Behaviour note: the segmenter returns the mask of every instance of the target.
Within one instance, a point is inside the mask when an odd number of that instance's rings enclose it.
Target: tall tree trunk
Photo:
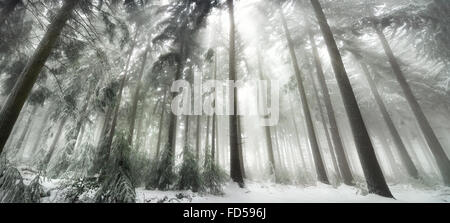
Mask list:
[[[112,114],[112,121],[110,127],[109,125],[109,130],[105,137],[105,139],[100,148],[101,150],[99,156],[98,164],[96,164],[99,168],[95,170],[100,172],[102,176],[104,172],[106,164],[109,160],[110,156],[111,148],[115,134],[116,127],[119,113],[120,105],[122,100],[123,90],[128,78],[128,73],[132,54],[133,54],[136,43],[137,35],[138,32],[136,31],[135,35],[128,57],[124,71],[124,74],[121,80],[119,89],[117,93],[118,93],[117,97]]]
[[[291,117],[292,121],[292,125],[294,126],[294,131],[295,135],[294,136],[298,146],[301,158],[301,160],[302,164],[301,164],[303,169],[306,169],[306,163],[304,157],[304,155],[301,143],[299,138],[299,134],[296,122],[295,123],[295,119],[292,115]],[[291,114],[293,114],[292,105],[291,106]]]
[[[238,127],[238,135],[240,139],[238,140],[240,141],[239,146],[239,151],[238,149],[239,154],[239,158],[241,169],[241,173],[243,178],[245,179],[246,177],[245,167],[244,160],[245,160],[243,150],[242,132],[241,117],[239,116],[237,117]],[[237,106],[236,112],[237,111],[239,110]]]
[[[144,111],[147,111],[148,104],[144,98],[142,101],[142,106],[140,107],[138,116],[140,120],[138,123],[137,129],[136,132],[137,137],[136,146],[136,151],[139,151],[141,147],[142,141],[145,141],[146,134],[144,138],[142,129],[145,122]],[[145,134],[145,131],[144,132]]]
[[[113,108],[112,106],[109,106],[106,111],[103,122],[102,127],[101,134],[100,132],[99,140],[97,144],[97,148],[100,148],[106,138],[110,124]]]
[[[271,174],[276,174],[275,167],[275,162],[273,150],[273,144],[271,136],[271,127],[267,125],[265,127],[264,125],[265,136],[268,156],[270,168],[269,167],[270,173]],[[258,67],[259,79],[262,80],[267,80],[264,76],[262,65],[262,61],[261,54],[259,50],[257,50],[257,57]],[[268,113],[268,109],[266,107],[267,103],[266,101],[265,92],[259,91],[260,99],[261,102],[264,109],[263,112],[264,116]],[[271,92],[270,88],[270,84],[268,81],[268,87],[267,92]]]
[[[53,155],[56,148],[58,142],[63,131],[62,131],[68,118],[67,116],[64,116],[62,120],[60,122],[55,136],[49,149],[41,163],[41,170],[46,170],[47,167]]]
[[[334,110],[332,104],[329,89],[327,86],[325,77],[322,66],[321,60],[319,56],[318,51],[313,34],[309,30],[309,37],[311,44],[312,48],[315,67],[316,67],[317,77],[319,81],[321,90],[325,104],[326,109],[330,125],[329,129],[331,133],[331,136],[338,161],[339,169],[344,181],[344,183],[351,186],[354,185],[354,181],[345,153],[341,137],[339,131]]]
[[[73,136],[75,140],[78,139],[79,135],[85,121],[87,110],[89,106],[91,97],[93,93],[92,90],[93,84],[90,82],[89,84],[87,93],[85,98],[83,106],[79,112],[79,116],[76,122],[76,124]],[[76,148],[75,146],[74,149]]]
[[[205,147],[204,152],[205,150],[204,161],[205,161],[204,164],[206,167],[206,160],[209,158],[207,158],[209,151],[208,153],[209,141],[210,129],[210,125],[211,117],[209,116],[207,116],[207,126],[205,136]]]
[[[295,51],[293,42],[285,19],[283,13],[280,8],[279,11],[288,45],[291,60],[297,81],[299,93],[301,98],[301,102],[307,128],[307,132],[310,144],[313,154],[314,161],[318,179],[321,183],[330,184],[327,176],[323,159],[321,155],[319,146],[311,115],[309,108],[309,105],[304,86],[302,77],[302,73],[300,70]]]
[[[141,87],[141,82],[145,68],[147,60],[147,57],[150,47],[148,44],[147,47],[144,53],[141,66],[138,77],[137,81],[137,85],[134,94],[132,101],[132,104],[130,116],[130,122],[128,139],[128,143],[131,147],[133,144],[133,137],[135,125],[137,110],[137,109],[139,98]]]
[[[199,160],[200,156],[200,152],[201,140],[200,142],[201,136],[201,128],[200,124],[201,120],[201,116],[199,114],[196,119],[196,159]]]
[[[450,187],[450,161],[438,139],[435,134],[424,113],[412,91],[396,58],[382,30],[378,27],[374,27],[375,31],[378,36],[386,54],[388,58],[397,80],[400,85],[408,103],[411,108],[418,123],[428,145],[436,161],[438,166],[445,185]]]
[[[111,117],[113,113],[114,107],[112,106],[108,106],[108,107],[105,114],[102,126],[102,128],[97,145],[96,150],[97,150],[95,155],[93,164],[89,172],[95,174],[101,169],[103,164],[100,162],[103,160],[104,152],[104,146],[106,142],[107,138],[108,130],[110,129],[111,123]]]
[[[396,128],[391,118],[385,105],[382,100],[374,81],[370,76],[369,68],[364,63],[360,63],[363,73],[369,84],[370,89],[375,98],[375,100],[381,112],[383,118],[393,139],[395,145],[399,152],[401,160],[407,171],[410,176],[416,179],[420,178],[419,177],[417,169],[414,164],[401,138],[399,133]]]
[[[28,62],[2,108],[0,114],[0,138],[0,155],[2,152],[5,144],[14,126],[18,116],[34,85],[40,72],[53,49],[62,30],[65,25],[67,20],[71,17],[71,13],[80,1],[78,0],[71,1],[65,1],[63,6],[58,12],[48,27],[48,29],[31,58]]]
[[[217,117],[216,112],[214,112],[212,122],[211,150],[211,162],[214,163],[215,163],[216,157],[216,145],[217,147],[216,140],[216,127]],[[217,50],[216,48],[214,55],[214,75],[213,77],[215,81],[217,77],[218,63]],[[216,105],[216,90],[214,90],[214,99],[213,106],[215,109]]]
[[[315,81],[314,77],[311,72],[310,74],[312,74],[310,76],[313,88],[315,99],[317,101],[317,105],[320,113],[321,121],[324,131],[329,150],[332,160],[333,167],[335,171],[337,180],[338,182],[341,175],[337,164],[337,160],[335,154],[334,149],[328,129],[326,121],[326,118],[324,113],[319,95]]]
[[[156,154],[155,158],[158,159],[159,159],[159,156],[161,148],[161,141],[163,125],[164,118],[166,106],[167,100],[168,89],[164,89],[164,97],[163,102],[161,105],[161,113],[159,122],[158,135],[157,143],[156,148]]]
[[[230,139],[230,176],[233,181],[239,184],[240,188],[244,187],[244,179],[242,169],[240,152],[241,138],[239,134],[239,128],[237,108],[237,94],[238,92],[236,88],[234,88],[232,93],[233,97],[229,96],[230,103],[232,103],[233,109],[233,114],[229,117]],[[234,0],[227,0],[227,4],[229,12],[230,28],[229,35],[229,79],[232,81],[236,81],[236,59],[235,38],[235,34],[234,7]]]
[[[215,146],[216,150],[215,148],[216,153],[215,151],[216,156],[213,158],[215,158],[215,162],[218,166],[220,163],[220,157],[219,140],[219,128],[217,127],[219,120],[217,116],[216,117],[216,122],[215,135],[214,139],[215,137]]]
[[[342,58],[322,8],[319,0],[311,0],[318,22],[326,43],[331,60],[332,65],[337,81],[344,103],[345,108],[347,115],[350,120],[350,124],[358,153],[366,180],[368,185],[369,193],[374,193],[386,197],[393,197],[388,187],[380,166],[377,160],[373,146],[361,114],[357,101],[346,72]]]
[[[3,6],[1,11],[0,12],[0,27],[3,25],[8,17],[21,2],[21,0],[6,0]]]
[[[172,162],[175,162],[176,142],[177,134],[177,130],[178,116],[172,112],[170,114],[167,142],[166,148],[170,149],[170,153],[168,153]],[[185,42],[181,42],[181,48],[180,52],[182,59],[178,62],[177,67],[175,73],[175,81],[180,80],[182,80],[181,79],[183,75],[183,71],[185,64],[186,57],[185,54]],[[171,95],[171,100],[172,100],[178,96],[178,92],[172,92]]]

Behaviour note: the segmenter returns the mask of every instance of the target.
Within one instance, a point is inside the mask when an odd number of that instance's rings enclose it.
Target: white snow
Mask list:
[[[425,188],[415,188],[409,185],[399,185],[389,186],[396,199],[390,199],[381,197],[373,194],[363,195],[361,190],[357,188],[348,186],[341,186],[337,188],[328,185],[320,184],[308,187],[276,184],[271,183],[247,182],[246,188],[242,189],[233,183],[228,183],[224,189],[225,195],[221,196],[216,196],[194,193],[190,191],[169,191],[147,190],[140,188],[136,188],[137,202],[157,202],[167,197],[164,202],[182,202],[205,203],[324,203],[392,203],[396,202],[405,203],[437,203],[450,202],[450,188],[444,187],[424,189]],[[181,193],[189,198],[176,199],[176,196]]]
[[[436,186],[410,185],[404,184],[388,185],[391,191],[396,199],[391,199],[372,194],[368,194],[359,188],[342,185],[336,188],[332,186],[323,184],[319,184],[311,186],[289,185],[284,185],[267,182],[257,182],[247,181],[245,189],[240,188],[234,183],[229,182],[224,187],[224,195],[218,196],[202,193],[194,193],[191,191],[171,191],[147,190],[142,187],[136,188],[136,201],[139,203],[156,203],[160,202],[181,203],[186,203],[190,202],[195,203],[443,203],[450,202],[450,187]],[[56,179],[50,179],[41,177],[41,183],[48,196],[41,199],[42,203],[59,203],[64,202],[64,190],[61,186],[68,180]],[[22,171],[24,182],[29,183],[36,175],[27,171]],[[83,202],[87,202],[94,197],[95,191],[88,191],[80,198]]]

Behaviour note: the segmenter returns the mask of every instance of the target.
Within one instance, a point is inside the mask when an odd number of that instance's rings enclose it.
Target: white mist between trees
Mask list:
[[[171,92],[180,92],[172,101],[171,106],[172,113],[178,116],[185,115],[202,115],[211,116],[215,115],[224,116],[238,115],[241,116],[254,117],[258,118],[257,124],[261,126],[274,126],[278,124],[280,108],[279,105],[279,93],[280,89],[279,82],[275,80],[271,81],[257,80],[245,81],[228,81],[208,80],[203,83],[200,81],[194,81],[192,87],[189,82],[184,80],[180,80],[174,82],[171,86]],[[256,108],[249,106],[242,106],[237,109],[237,114],[235,114],[234,103],[234,88],[240,89],[245,86],[246,94],[258,95]],[[264,97],[269,101],[261,101]]]

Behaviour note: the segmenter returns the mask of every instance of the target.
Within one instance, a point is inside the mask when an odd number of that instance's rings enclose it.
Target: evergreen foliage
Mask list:
[[[194,192],[203,191],[203,182],[202,182],[198,160],[196,160],[195,155],[190,145],[185,145],[183,152],[183,159],[179,173],[179,178],[177,183],[176,188],[180,190],[191,190]]]
[[[223,184],[227,181],[228,177],[225,171],[218,166],[213,160],[213,158],[210,153],[207,153],[205,159],[205,164],[201,175],[203,186],[208,193],[215,195],[222,195],[224,194],[223,189]]]

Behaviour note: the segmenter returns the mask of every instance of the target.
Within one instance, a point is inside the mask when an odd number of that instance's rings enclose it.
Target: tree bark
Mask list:
[[[84,102],[83,106],[79,112],[79,116],[80,115],[77,120],[76,123],[74,134],[75,140],[78,139],[79,135],[85,121],[87,110],[89,106],[91,97],[93,92],[92,91],[93,84],[91,83],[89,83],[88,89]],[[74,148],[75,150],[75,147]]]
[[[396,128],[391,118],[385,105],[382,100],[374,81],[370,76],[369,68],[364,63],[360,63],[363,73],[369,84],[370,89],[375,98],[375,100],[381,112],[383,118],[393,139],[394,143],[396,147],[399,152],[401,160],[407,171],[410,176],[418,180],[419,176],[417,169],[414,164],[401,138],[399,133]]]
[[[144,111],[147,111],[148,104],[145,99],[143,100],[142,101],[142,105],[139,110],[138,113],[139,113],[138,116],[140,120],[140,122],[138,122],[138,124],[136,132],[136,139],[137,137],[136,146],[136,151],[139,151],[141,147],[142,141],[145,141],[145,137],[143,137],[143,133],[142,129],[145,122]],[[146,132],[145,130],[144,133]]]
[[[270,168],[269,167],[270,174],[276,174],[275,165],[275,160],[273,150],[273,144],[271,136],[271,127],[267,125],[265,127],[264,125],[265,136],[268,156]],[[264,76],[262,65],[262,60],[259,49],[258,51],[257,49],[257,57],[258,67],[259,79],[262,80],[267,80]],[[264,109],[263,112],[265,116],[267,114],[266,101],[265,92],[260,91],[257,93],[259,93],[262,105]],[[270,84],[268,81],[268,87],[267,92],[271,92],[270,88]]]
[[[374,193],[386,197],[393,198],[376,157],[375,152],[364,122],[354,93],[352,88],[339,51],[337,45],[327,21],[326,17],[323,11],[319,0],[310,0],[313,7],[321,30],[326,43],[335,75],[344,103],[345,108],[347,115],[350,120],[350,124],[358,153],[366,180],[368,185],[369,193]]]
[[[317,172],[317,176],[319,181],[325,184],[330,184],[327,176],[323,159],[320,150],[318,142],[311,115],[309,108],[309,105],[304,86],[302,76],[297,59],[293,42],[285,19],[283,13],[280,8],[279,11],[288,45],[291,60],[297,81],[299,93],[301,98],[301,102],[307,128],[307,132],[309,140],[309,143],[312,149],[315,166]]]
[[[438,139],[433,130],[417,100],[412,91],[410,86],[407,81],[401,68],[382,30],[378,27],[374,27],[375,31],[381,42],[386,55],[392,68],[396,78],[399,83],[408,103],[411,108],[423,134],[428,145],[436,161],[438,166],[445,185],[450,187],[450,161]]]
[[[319,96],[318,90],[315,82],[314,77],[311,72],[310,78],[311,77],[312,84],[315,98],[319,111],[321,119],[321,121],[324,131],[329,150],[332,160],[333,167],[335,171],[337,180],[338,182],[341,175],[338,166],[337,161],[334,150],[333,143],[332,145],[330,134],[329,134],[325,116],[324,113]]]
[[[295,119],[292,115],[291,117],[292,121],[292,125],[294,126],[294,130],[295,136],[294,136],[298,145],[299,150],[301,158],[302,164],[302,168],[305,169],[306,169],[306,162],[304,158],[304,155],[301,143],[299,138],[299,134],[296,122],[295,123]],[[293,111],[291,106],[291,114],[293,114]]]
[[[239,184],[242,189],[244,186],[243,174],[242,169],[240,152],[241,138],[239,134],[239,126],[237,114],[237,94],[238,92],[236,88],[234,88],[232,93],[233,97],[230,96],[229,100],[233,107],[233,114],[229,117],[230,139],[230,176],[233,181]],[[234,0],[227,0],[227,4],[229,12],[230,27],[229,38],[229,79],[232,81],[236,81],[236,59],[235,38],[235,34],[234,7]]]
[[[321,90],[325,104],[326,109],[330,125],[329,129],[331,133],[331,136],[338,161],[339,169],[345,184],[350,186],[354,185],[354,181],[345,153],[341,137],[339,131],[334,110],[332,104],[329,89],[327,86],[325,77],[322,66],[321,60],[319,56],[317,46],[313,35],[309,30],[309,38],[312,46],[313,56],[317,74],[317,77],[319,81]]]
[[[48,29],[31,58],[28,62],[1,110],[0,115],[0,140],[0,155],[2,152],[5,144],[14,126],[18,116],[36,81],[38,76],[55,45],[59,36],[67,21],[71,17],[71,13],[80,1],[78,0],[74,0],[72,1],[65,1],[62,7],[56,15],[48,27]]]
[[[205,147],[204,152],[205,150],[204,161],[205,161],[204,163],[206,166],[206,162],[207,158],[209,151],[208,153],[209,141],[210,129],[210,125],[211,117],[209,116],[207,116],[207,126],[205,134]]]
[[[211,152],[211,162],[214,163],[215,163],[216,157],[216,127],[217,117],[216,112],[214,112],[212,121],[212,125]],[[214,80],[216,80],[217,76],[218,63],[217,50],[216,48],[215,52],[214,63]],[[215,109],[216,105],[216,90],[214,90],[214,99],[213,106]]]
[[[167,102],[167,96],[168,90],[166,89],[164,89],[164,97],[163,102],[161,105],[161,113],[159,123],[158,136],[156,148],[156,154],[155,158],[157,159],[159,158],[161,143],[162,132],[164,117],[166,104]]]
[[[201,134],[201,126],[200,128],[201,117],[199,114],[196,119],[197,119],[196,122],[196,159],[199,160],[200,156],[200,152],[201,140],[200,142]]]
[[[111,148],[115,134],[118,117],[120,106],[122,100],[123,90],[128,78],[128,75],[131,58],[136,44],[137,34],[137,30],[130,50],[124,71],[124,74],[121,80],[120,86],[118,92],[117,99],[115,103],[113,112],[112,113],[112,121],[105,139],[100,148],[101,150],[99,156],[98,169],[102,173],[106,164],[109,160],[111,151]]]

